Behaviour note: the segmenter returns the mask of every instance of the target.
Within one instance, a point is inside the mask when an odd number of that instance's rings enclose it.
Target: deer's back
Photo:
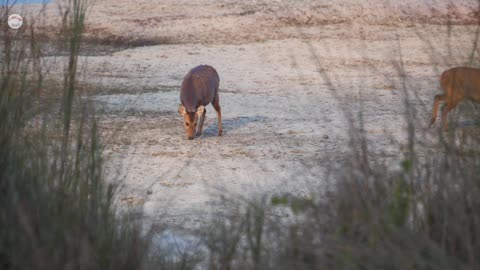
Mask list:
[[[460,95],[480,103],[480,69],[475,68],[463,67],[457,67],[448,70],[443,73],[441,77],[441,85],[443,89],[447,92],[452,91],[451,95]]]
[[[218,74],[214,68],[210,66],[206,65],[200,65],[188,71],[189,72],[185,77],[182,83],[181,91],[180,95],[180,99],[182,103],[186,108],[188,112],[196,112],[197,107],[201,105],[205,106],[212,102],[215,97],[218,93],[217,93],[219,85],[219,78]]]

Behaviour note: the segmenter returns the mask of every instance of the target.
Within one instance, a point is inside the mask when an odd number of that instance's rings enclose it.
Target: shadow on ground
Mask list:
[[[224,135],[246,126],[253,122],[259,122],[267,119],[267,117],[258,115],[252,116],[246,116],[230,118],[226,118],[222,119],[223,131]],[[203,137],[210,137],[218,135],[218,126],[216,117],[214,118],[215,122],[204,129],[203,133]]]

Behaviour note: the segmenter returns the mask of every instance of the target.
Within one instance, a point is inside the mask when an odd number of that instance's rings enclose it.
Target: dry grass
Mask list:
[[[76,64],[79,54],[84,16],[89,5],[89,1],[75,0],[64,8],[63,41],[60,45],[67,54],[63,82],[44,81],[45,71],[38,63],[42,54],[33,25],[26,26],[19,32],[14,32],[6,27],[2,27],[0,59],[2,63],[0,73],[0,204],[0,269],[141,269],[147,248],[147,242],[141,233],[139,224],[128,215],[120,215],[113,205],[114,187],[104,182],[103,157],[97,135],[97,126],[91,105],[78,97]],[[8,11],[1,8],[1,17],[5,18]]]

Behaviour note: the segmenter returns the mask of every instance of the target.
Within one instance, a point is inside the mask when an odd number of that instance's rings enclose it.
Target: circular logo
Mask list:
[[[11,29],[15,29],[15,30],[20,28],[21,27],[23,23],[23,19],[20,15],[16,14],[11,14],[8,18],[8,24]]]

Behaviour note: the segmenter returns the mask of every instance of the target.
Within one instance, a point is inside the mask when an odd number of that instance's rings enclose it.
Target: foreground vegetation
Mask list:
[[[6,24],[8,8],[2,7],[1,35],[0,110],[0,269],[141,269],[146,248],[146,242],[140,234],[139,225],[117,214],[112,204],[114,189],[104,181],[101,150],[98,140],[95,119],[90,104],[80,99],[77,90],[77,61],[86,10],[89,2],[73,0],[62,11],[65,18],[59,45],[70,54],[66,59],[63,84],[48,87],[44,80],[45,72],[40,64],[40,52],[33,23],[13,32]],[[58,96],[54,106],[45,107],[45,96]]]
[[[81,41],[85,13],[90,3],[82,0],[73,0],[63,10],[65,16],[61,44],[68,53],[62,85],[47,85],[44,79],[45,72],[40,64],[41,52],[35,38],[35,29],[31,26],[16,32],[10,30],[2,20],[0,90],[0,269],[325,269],[478,269],[480,265],[480,158],[478,135],[466,132],[460,138],[454,133],[439,134],[441,141],[429,152],[419,143],[414,125],[409,125],[407,144],[398,146],[406,150],[399,159],[400,169],[393,170],[368,149],[369,142],[358,119],[350,119],[351,157],[339,168],[331,167],[329,190],[315,190],[307,196],[271,195],[249,201],[230,199],[232,211],[217,216],[206,227],[190,233],[197,241],[191,247],[174,250],[163,250],[149,245],[149,235],[141,230],[141,224],[116,210],[113,204],[114,187],[105,182],[101,150],[92,105],[77,92],[77,62]],[[59,99],[46,109],[44,97],[59,94]],[[405,117],[408,123],[415,122],[415,115],[408,112]],[[8,10],[2,10],[4,18]]]

